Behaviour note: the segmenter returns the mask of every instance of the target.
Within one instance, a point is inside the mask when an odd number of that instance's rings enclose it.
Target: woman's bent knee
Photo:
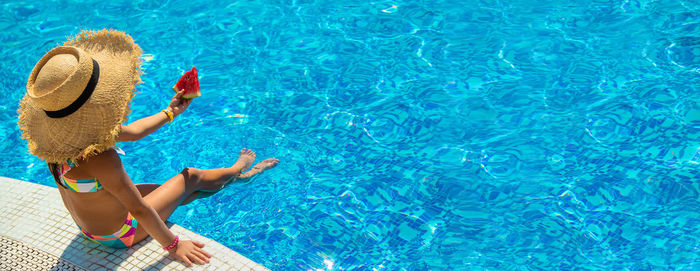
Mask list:
[[[202,180],[203,172],[202,170],[194,168],[188,167],[184,168],[181,172],[181,174],[183,174],[185,180],[188,185],[196,185]]]

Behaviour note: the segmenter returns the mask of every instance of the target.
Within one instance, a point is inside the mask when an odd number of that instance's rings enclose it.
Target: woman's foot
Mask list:
[[[238,159],[231,167],[223,170],[231,172],[232,171],[234,175],[231,179],[225,180],[220,179],[215,181],[202,182],[201,187],[199,191],[213,193],[218,191],[225,187],[230,181],[234,180],[240,176],[242,172],[249,168],[255,160],[256,156],[255,152],[249,149],[243,148],[240,152]]]
[[[279,162],[280,161],[276,158],[269,158],[260,162],[247,172],[239,176],[238,180],[236,181],[245,181],[250,178],[268,169],[275,167]]]
[[[249,149],[243,148],[240,152],[238,160],[237,160],[231,168],[232,168],[241,173],[246,170],[251,166],[254,161],[256,157],[256,155],[253,151]]]

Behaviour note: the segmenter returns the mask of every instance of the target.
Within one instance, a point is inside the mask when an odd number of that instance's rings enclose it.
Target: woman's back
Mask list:
[[[70,212],[74,220],[80,227],[88,232],[100,235],[111,234],[120,229],[120,224],[127,215],[128,211],[118,199],[105,189],[100,189],[94,192],[75,192],[71,187],[65,186],[59,183],[58,186],[65,205]],[[88,160],[80,160],[62,176],[69,180],[86,180],[95,179],[95,176],[90,176],[89,171],[99,170],[99,168]],[[58,171],[56,177],[61,177]]]

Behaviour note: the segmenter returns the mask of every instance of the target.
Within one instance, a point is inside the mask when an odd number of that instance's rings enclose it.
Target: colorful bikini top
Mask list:
[[[60,168],[60,176],[59,180],[65,187],[75,192],[84,193],[96,192],[102,189],[102,185],[100,183],[96,178],[84,180],[74,180],[64,176],[71,168],[75,167],[75,163],[69,159],[65,163],[61,163]]]

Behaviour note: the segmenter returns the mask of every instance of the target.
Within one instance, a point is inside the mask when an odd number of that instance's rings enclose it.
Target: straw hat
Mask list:
[[[32,154],[49,163],[63,162],[68,159],[86,158],[104,151],[112,147],[123,123],[129,113],[129,104],[135,93],[135,86],[140,83],[140,56],[142,51],[130,36],[120,31],[102,29],[98,31],[84,31],[73,38],[69,38],[62,46],[54,48],[44,55],[33,68],[26,86],[27,91],[20,103],[18,124]]]

